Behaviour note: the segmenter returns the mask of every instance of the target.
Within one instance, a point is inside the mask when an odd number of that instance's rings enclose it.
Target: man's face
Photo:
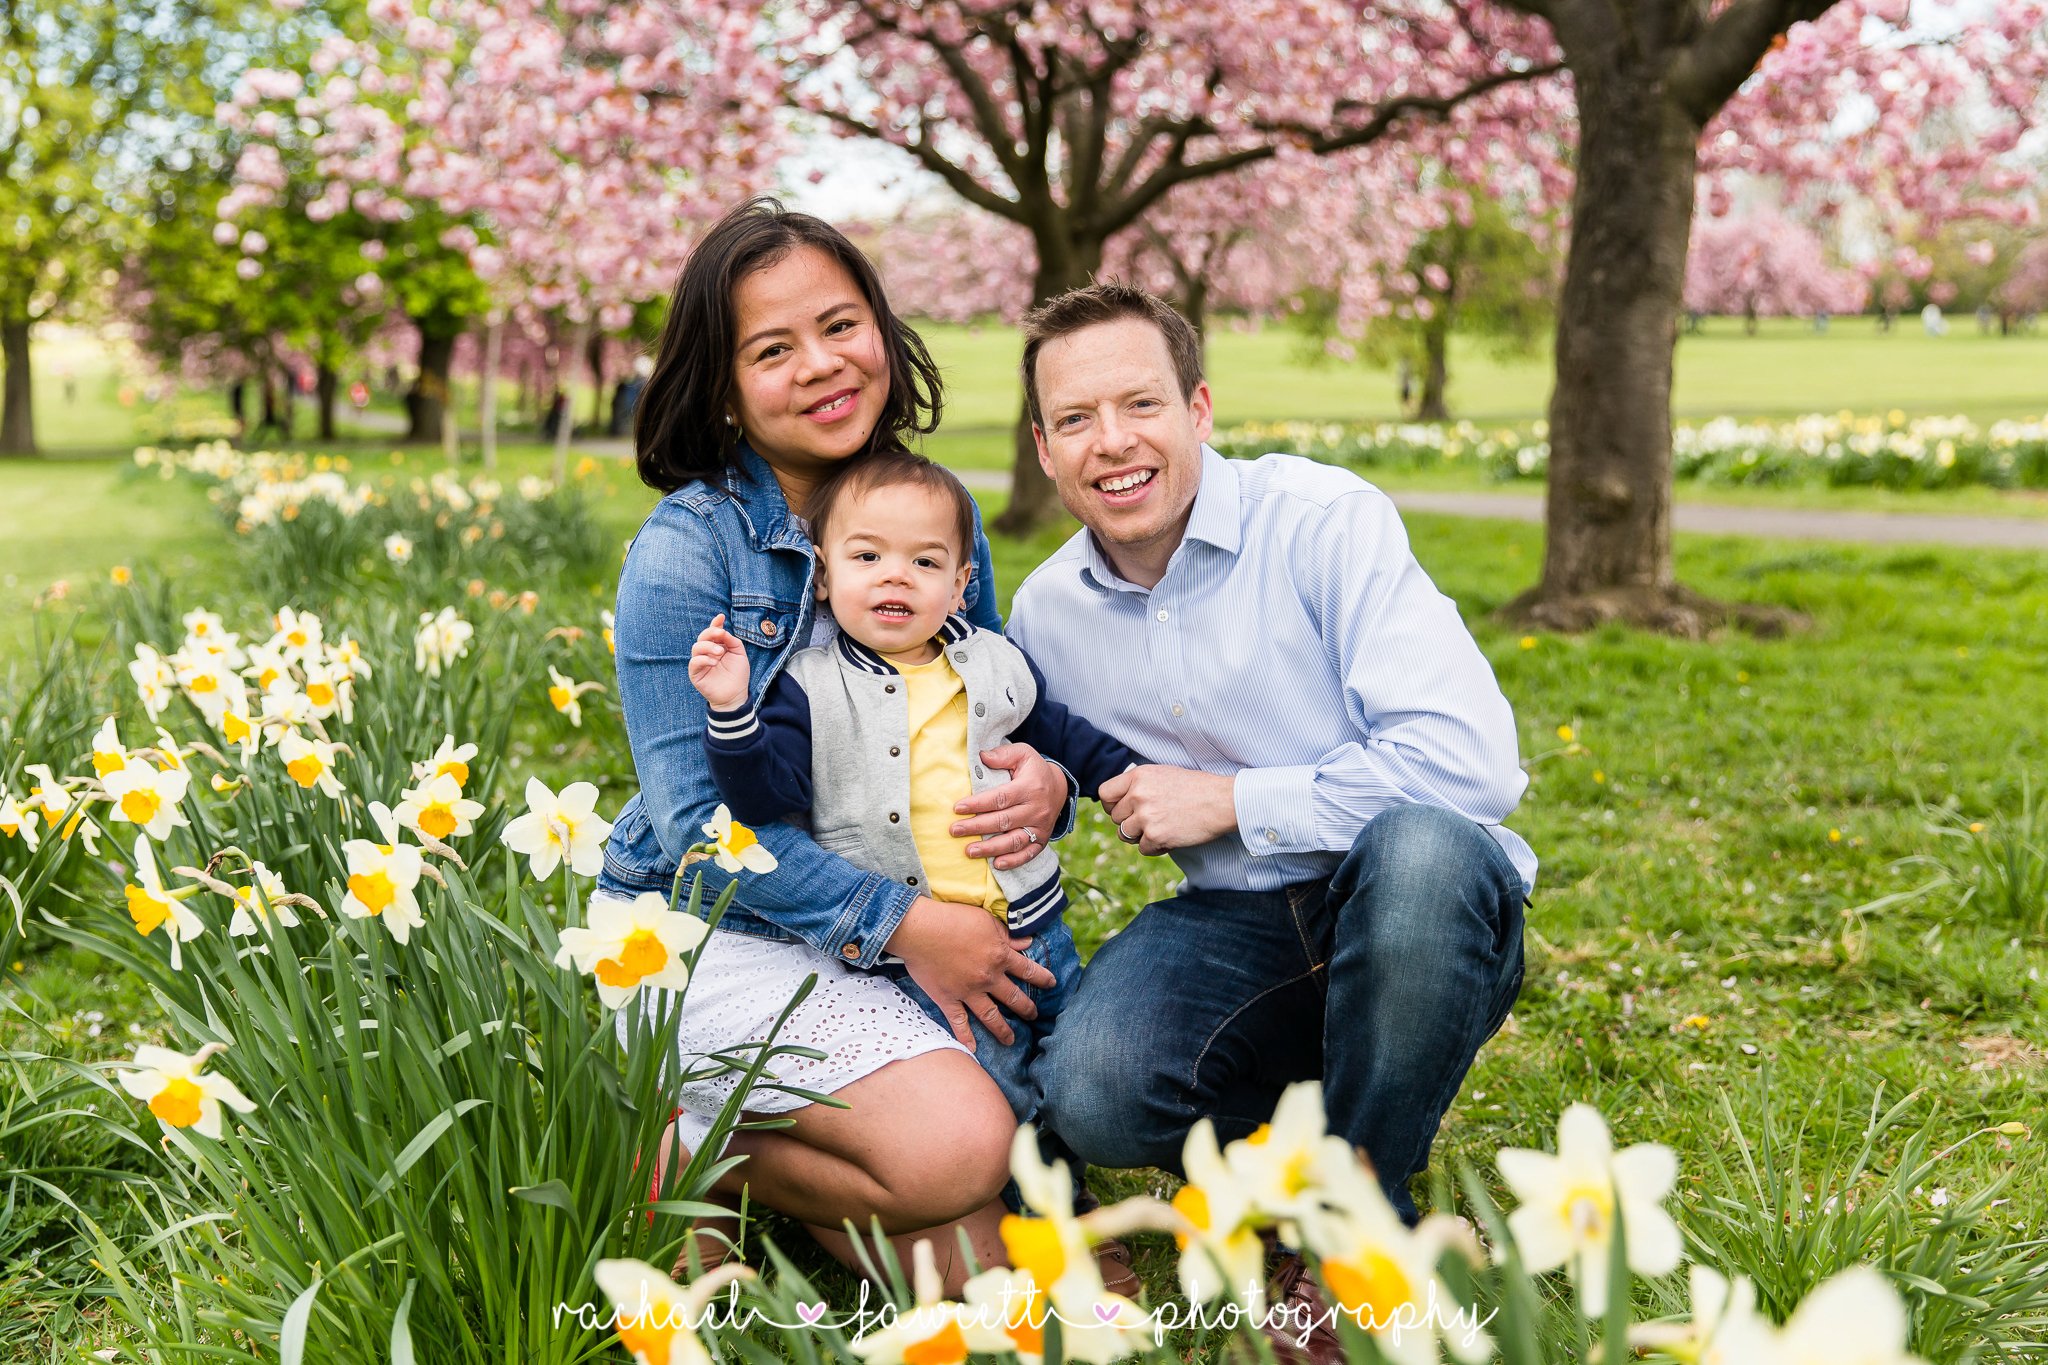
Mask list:
[[[1065,507],[1094,533],[1121,573],[1142,570],[1157,579],[1184,532],[1201,477],[1201,446],[1212,431],[1211,399],[1205,382],[1183,399],[1163,335],[1149,321],[1119,318],[1047,342],[1036,357],[1036,385],[1043,425],[1034,429],[1041,466],[1052,480]]]

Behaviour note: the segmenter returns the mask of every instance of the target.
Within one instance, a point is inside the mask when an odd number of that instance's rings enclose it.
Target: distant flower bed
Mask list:
[[[1781,422],[1719,418],[1674,430],[1674,475],[1679,479],[1719,485],[1846,486],[1927,489],[1980,485],[1998,488],[2048,488],[2048,417],[2000,421],[1984,426],[1962,416],[1909,417],[1897,410],[1881,415],[1812,414]],[[1244,457],[1277,450],[1364,469],[1416,469],[1470,463],[1500,480],[1543,479],[1549,459],[1548,423],[1540,421],[1522,427],[1483,427],[1473,423],[1249,423],[1218,433],[1213,444],[1226,455]]]

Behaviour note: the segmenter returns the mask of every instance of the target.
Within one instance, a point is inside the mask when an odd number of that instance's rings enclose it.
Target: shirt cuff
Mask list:
[[[733,710],[707,709],[706,734],[710,742],[726,746],[738,746],[758,733],[760,728],[757,708],[749,702]]]
[[[918,892],[879,874],[870,874],[826,942],[814,946],[852,968],[870,969],[889,956],[885,946],[917,899]]]
[[[1314,792],[1316,768],[1311,765],[1242,769],[1233,780],[1233,801],[1240,837],[1248,853],[1258,856],[1315,851]]]

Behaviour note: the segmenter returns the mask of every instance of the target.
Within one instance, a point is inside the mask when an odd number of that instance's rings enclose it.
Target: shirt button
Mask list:
[[[914,875],[906,877],[906,885],[913,887],[918,886],[918,878]]]
[[[897,689],[894,683],[885,684],[885,693],[893,694]]]
[[[1171,713],[1176,717],[1180,717],[1184,715],[1184,708],[1182,704],[1178,703],[1174,703],[1171,708]]]
[[[900,746],[891,745],[889,751],[889,756],[893,758],[900,756]]]
[[[888,819],[892,823],[900,823],[900,813],[893,811],[889,813]]]
[[[1269,828],[1264,831],[1264,838],[1270,843],[1277,842],[1279,837],[1278,833],[1275,829]]]
[[[978,764],[973,766],[972,771],[974,777],[979,779],[985,776],[984,769]]]
[[[1162,608],[1156,614],[1156,620],[1160,622],[1166,622],[1169,618],[1169,613],[1167,609]]]
[[[954,655],[955,661],[963,663],[967,662],[967,653],[964,651],[957,651]]]
[[[858,942],[850,942],[842,947],[841,952],[842,957],[850,961],[857,961],[861,954],[861,950]]]
[[[976,717],[985,716],[986,707],[984,703],[977,702],[974,709]]]
[[[772,639],[778,634],[778,625],[773,619],[764,619],[761,625],[761,631],[764,636]]]

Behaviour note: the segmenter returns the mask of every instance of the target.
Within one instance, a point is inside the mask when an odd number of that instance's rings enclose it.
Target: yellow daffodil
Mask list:
[[[96,775],[103,778],[127,765],[129,757],[119,738],[115,717],[109,715],[96,733],[93,743],[93,762]]]
[[[249,885],[234,887],[236,907],[227,931],[231,937],[253,936],[259,933],[262,922],[274,916],[278,923],[289,927],[298,925],[299,921],[294,910],[284,899],[289,893],[281,877],[260,861],[252,862]]]
[[[278,742],[277,752],[291,778],[302,788],[309,790],[316,788],[331,798],[340,799],[344,788],[334,773],[336,746],[330,742],[305,736],[296,729],[286,730]]]
[[[710,836],[716,865],[726,872],[736,874],[743,870],[763,874],[774,871],[778,864],[773,854],[759,843],[751,828],[734,820],[727,806],[722,803],[716,807],[711,821],[702,826],[704,832]]]
[[[508,847],[529,857],[532,875],[540,881],[550,877],[565,860],[578,876],[595,876],[602,869],[604,842],[612,826],[594,812],[599,790],[590,782],[572,782],[558,795],[535,777],[529,780],[526,791],[529,810],[509,823],[501,838]]]
[[[102,782],[117,819],[141,827],[150,838],[162,840],[175,828],[190,823],[178,808],[188,789],[191,775],[181,767],[159,769],[144,763],[130,761],[120,769],[107,773]]]
[[[1618,1220],[1625,1229],[1627,1264],[1632,1272],[1649,1277],[1667,1274],[1679,1264],[1683,1245],[1676,1225],[1662,1205],[1676,1179],[1676,1160],[1670,1148],[1646,1142],[1615,1152],[1607,1124],[1598,1111],[1585,1104],[1572,1104],[1560,1118],[1556,1154],[1508,1147],[1497,1154],[1500,1174],[1521,1203],[1507,1221],[1527,1268],[1535,1274],[1566,1265],[1579,1288],[1584,1312],[1595,1319],[1606,1311],[1609,1250]]]
[[[12,794],[0,787],[0,836],[21,840],[31,852],[36,850],[41,842],[37,831],[38,816],[36,810],[19,806]]]
[[[132,571],[128,566],[117,564],[110,569],[109,574],[110,582],[115,586],[129,586],[132,582],[133,576]]]
[[[347,892],[341,906],[342,914],[351,919],[377,918],[400,944],[406,944],[413,928],[425,923],[415,893],[424,865],[420,848],[400,842],[400,825],[383,804],[372,802],[368,811],[384,842],[357,839],[344,842],[342,848],[347,868]]]
[[[1172,1198],[1172,1208],[1185,1219],[1191,1231],[1175,1233],[1180,1252],[1178,1271],[1182,1291],[1192,1303],[1206,1303],[1226,1294],[1255,1314],[1263,1307],[1265,1280],[1265,1249],[1250,1195],[1225,1163],[1211,1121],[1204,1117],[1192,1127],[1184,1145],[1183,1166],[1189,1180]]]
[[[734,1262],[710,1270],[684,1289],[650,1264],[637,1260],[607,1259],[597,1261],[593,1279],[615,1309],[614,1323],[620,1345],[629,1352],[637,1365],[710,1365],[711,1357],[696,1333],[707,1305],[735,1281],[754,1274],[748,1267]]]
[[[415,668],[431,677],[438,678],[443,669],[466,654],[475,628],[458,616],[454,607],[443,607],[439,613],[422,613],[415,637]]]
[[[1332,1307],[1345,1314],[1374,1339],[1383,1357],[1396,1365],[1437,1365],[1440,1339],[1460,1361],[1484,1361],[1492,1356],[1491,1340],[1474,1325],[1461,1326],[1445,1318],[1458,1302],[1437,1276],[1437,1266],[1447,1248],[1466,1242],[1475,1256],[1478,1250],[1455,1219],[1434,1214],[1413,1230],[1405,1227],[1369,1170],[1355,1159],[1329,1173],[1326,1202],[1301,1220],[1305,1245],[1318,1256],[1318,1268]]]
[[[580,728],[581,720],[580,696],[589,691],[602,691],[601,685],[594,682],[575,682],[555,669],[549,667],[550,683],[547,692],[551,705],[561,714],[568,718],[572,725]]]
[[[252,1113],[256,1107],[228,1077],[203,1071],[206,1063],[226,1047],[212,1042],[193,1054],[181,1054],[164,1047],[144,1044],[138,1048],[130,1069],[120,1074],[120,1083],[130,1094],[146,1103],[151,1113],[168,1127],[193,1130],[212,1140],[221,1138],[223,1104],[241,1113]]]
[[[1003,1329],[1004,1315],[982,1316],[968,1304],[941,1298],[941,1280],[930,1240],[920,1238],[913,1247],[913,1304],[878,1329],[866,1332],[849,1344],[854,1357],[871,1365],[963,1365],[970,1353],[1004,1352],[1013,1349],[1013,1338]]]
[[[475,743],[456,746],[453,735],[446,735],[434,754],[426,761],[413,764],[413,775],[416,781],[428,781],[443,775],[452,777],[458,788],[466,788],[470,775],[470,765],[479,751]]]
[[[300,612],[289,606],[279,609],[275,619],[276,631],[268,643],[269,647],[298,663],[320,659],[324,628],[320,618],[309,612]]]
[[[629,902],[607,899],[591,904],[588,926],[563,929],[555,964],[565,968],[573,959],[578,970],[594,975],[602,1005],[618,1010],[643,987],[681,992],[690,976],[681,955],[702,941],[709,931],[704,919],[670,909],[667,897],[650,891]]]
[[[601,635],[609,654],[616,656],[615,629],[615,614],[609,610],[603,610],[599,612],[601,624]]]
[[[181,944],[204,933],[204,923],[183,902],[198,890],[195,886],[173,891],[164,886],[147,836],[138,836],[134,848],[134,880],[124,887],[128,912],[137,932],[146,937],[161,929],[170,945],[171,962],[174,970],[182,970]]]
[[[473,821],[486,812],[483,804],[463,797],[461,788],[452,775],[442,774],[422,783],[419,787],[406,790],[394,813],[400,824],[435,840],[444,842],[451,838],[470,834],[473,830]]]

